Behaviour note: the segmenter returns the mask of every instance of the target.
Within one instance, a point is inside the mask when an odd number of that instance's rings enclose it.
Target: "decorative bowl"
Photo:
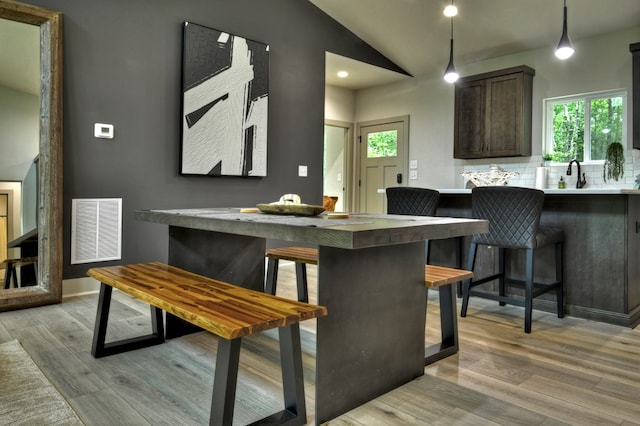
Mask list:
[[[461,175],[473,183],[476,187],[483,186],[501,186],[506,185],[509,179],[520,174],[517,172],[508,172],[494,164],[490,166],[490,171],[481,172],[477,171],[471,172],[462,172]]]
[[[264,204],[257,204],[258,210],[259,208],[261,212],[266,213],[287,215],[310,216],[315,216],[321,213],[326,209],[322,206],[303,204],[294,204],[272,203],[266,203]]]

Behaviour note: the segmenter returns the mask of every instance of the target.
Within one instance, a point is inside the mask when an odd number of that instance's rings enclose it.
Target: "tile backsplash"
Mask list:
[[[586,174],[587,188],[633,189],[635,183],[636,175],[640,174],[640,150],[626,150],[625,155],[624,176],[617,181],[603,181],[603,162],[581,164],[581,172]],[[506,171],[519,172],[518,176],[509,179],[508,186],[535,187],[536,168],[543,163],[542,156],[530,156],[525,162],[523,157],[515,158],[497,158],[490,160],[483,160],[483,164],[466,164],[462,171],[488,171],[491,164],[496,164]],[[547,169],[547,183],[546,188],[555,188],[562,175],[566,183],[566,188],[575,188],[577,177],[577,168],[574,163],[572,176],[566,176],[567,164],[545,165]]]

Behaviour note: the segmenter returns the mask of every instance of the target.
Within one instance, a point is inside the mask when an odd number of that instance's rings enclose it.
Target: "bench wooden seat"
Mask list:
[[[272,424],[306,424],[306,416],[299,325],[300,321],[321,317],[327,314],[326,308],[286,299],[247,289],[199,275],[158,262],[140,264],[124,265],[89,269],[88,275],[100,281],[101,286],[91,354],[97,358],[157,344],[164,342],[162,309],[172,314],[219,336],[211,411],[210,424],[229,426],[232,422],[241,338],[269,329],[278,328],[280,344],[285,409],[260,421]],[[111,294],[114,287],[151,305],[152,331],[150,335],[109,343],[105,342]]]
[[[441,327],[442,338],[441,343],[435,344],[425,348],[425,366],[458,352],[457,312],[456,301],[451,284],[457,283],[471,278],[475,275],[471,271],[428,264],[425,267],[425,286],[429,289],[439,288]],[[276,295],[278,263],[280,259],[295,262],[298,300],[308,302],[308,293],[306,264],[318,265],[318,250],[314,248],[291,246],[268,249],[265,255],[268,259],[267,277],[265,284],[265,292]]]
[[[425,286],[429,288],[437,288],[445,285],[452,284],[472,278],[475,275],[471,271],[434,265],[425,265]]]

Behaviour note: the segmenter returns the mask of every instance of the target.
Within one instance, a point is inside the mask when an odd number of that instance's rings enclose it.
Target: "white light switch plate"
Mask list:
[[[307,177],[307,166],[305,165],[299,165],[298,168],[298,173],[299,177]]]

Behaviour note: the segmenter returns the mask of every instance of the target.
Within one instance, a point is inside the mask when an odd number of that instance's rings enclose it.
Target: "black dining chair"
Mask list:
[[[467,269],[474,271],[477,249],[480,245],[494,247],[498,252],[498,271],[488,276],[474,278],[463,283],[461,316],[466,317],[470,295],[495,300],[501,305],[510,304],[525,307],[525,320],[524,329],[526,333],[531,333],[533,299],[545,293],[556,290],[557,315],[561,319],[564,315],[563,284],[563,250],[564,232],[560,229],[539,226],[545,196],[543,191],[527,188],[501,186],[473,187],[472,194],[472,212],[474,218],[489,220],[489,233],[472,235]],[[548,246],[555,246],[555,281],[548,283],[534,282],[534,251]],[[512,279],[513,271],[505,272],[506,253],[516,250],[525,250],[525,263],[524,280]],[[524,297],[507,296],[506,291],[507,284],[524,288]],[[498,291],[474,289],[480,285],[498,280]]]

